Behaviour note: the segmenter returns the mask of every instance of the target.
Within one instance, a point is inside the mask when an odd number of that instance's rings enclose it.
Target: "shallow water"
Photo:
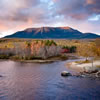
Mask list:
[[[57,62],[45,64],[29,63],[25,63],[10,61],[0,61],[0,75],[4,76],[2,77],[0,77],[0,100],[100,100],[100,80],[98,79],[85,78],[71,77],[66,78],[61,76],[61,72],[67,69],[65,65],[67,62],[68,61]]]

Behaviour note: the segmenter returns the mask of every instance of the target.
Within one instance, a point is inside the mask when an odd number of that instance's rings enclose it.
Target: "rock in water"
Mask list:
[[[61,76],[71,76],[71,74],[69,72],[65,71],[64,70],[61,74]]]
[[[0,77],[3,77],[1,74]]]

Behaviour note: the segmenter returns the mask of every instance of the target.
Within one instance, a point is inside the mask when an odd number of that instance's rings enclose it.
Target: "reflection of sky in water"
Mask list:
[[[5,77],[0,78],[0,100],[67,100],[89,100],[99,100],[100,88],[100,80],[96,79],[82,78],[71,77],[65,78],[60,75],[62,71],[66,70],[66,68],[64,65],[66,64],[66,60],[65,62],[57,62],[49,64],[44,64],[28,63],[24,63],[9,61],[1,61],[0,64],[0,74],[1,74]]]

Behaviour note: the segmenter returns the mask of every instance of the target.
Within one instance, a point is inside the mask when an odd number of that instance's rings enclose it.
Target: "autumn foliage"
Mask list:
[[[61,51],[61,47],[57,46],[55,42],[52,40],[31,40],[27,41],[19,41],[15,42],[17,41],[10,42],[12,41],[8,42],[2,42],[0,45],[0,54],[2,59],[4,57],[5,59],[5,55],[8,56],[10,56],[14,58],[15,57],[23,59],[33,59],[40,58],[45,59],[49,57],[60,55]]]
[[[0,57],[1,59],[6,58],[6,59],[10,57],[10,58],[25,59],[45,59],[51,57],[57,56],[62,54],[63,53],[76,53],[80,56],[89,57],[100,57],[100,39],[92,40],[42,40],[26,39],[0,39]]]

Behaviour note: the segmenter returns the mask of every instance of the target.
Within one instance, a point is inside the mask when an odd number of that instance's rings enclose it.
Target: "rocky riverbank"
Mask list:
[[[68,60],[70,58],[66,55],[60,55],[58,56],[50,57],[46,59],[35,59],[29,60],[19,59],[15,60],[17,59],[12,59],[12,60],[20,62],[33,63],[50,63],[58,61]]]
[[[97,60],[93,62],[93,67],[91,62],[87,63],[80,63],[78,62],[77,64],[77,61],[71,62],[67,64],[67,68],[76,72],[77,73],[79,73],[75,76],[88,77],[100,77],[100,60]]]
[[[21,59],[11,58],[5,60],[11,60],[20,62],[33,63],[50,63],[58,61],[70,60],[68,59],[72,60],[75,59],[79,59],[78,58],[75,54],[71,53],[68,54],[62,54],[58,56],[49,57],[45,59],[39,58],[29,59],[31,60],[27,59],[28,60],[24,59]],[[4,59],[0,59],[3,60],[4,60]]]

